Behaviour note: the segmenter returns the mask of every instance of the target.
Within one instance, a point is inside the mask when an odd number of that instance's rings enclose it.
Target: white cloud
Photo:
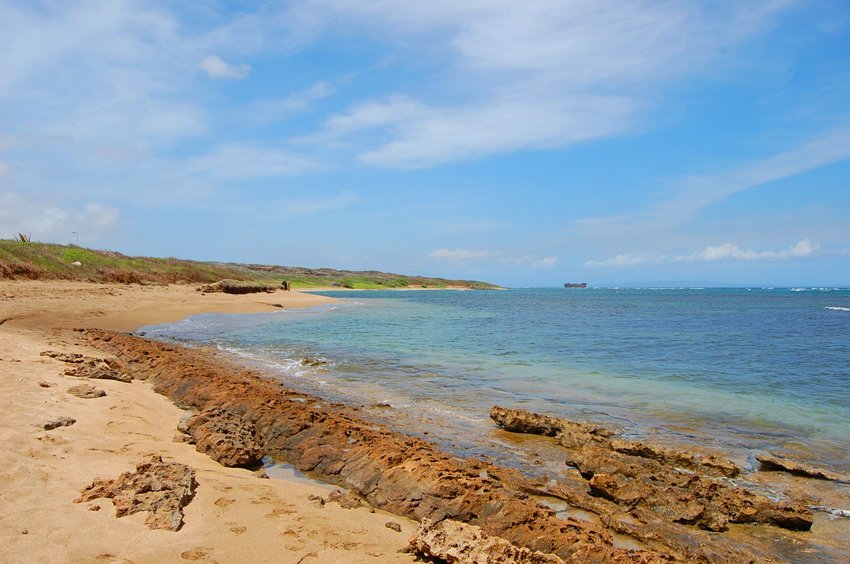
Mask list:
[[[98,203],[86,203],[82,205],[75,205],[67,202],[57,203],[53,196],[31,194],[23,195],[13,192],[0,190],[0,237],[10,237],[19,232],[31,235],[33,240],[63,242],[70,242],[74,240],[73,231],[79,232],[80,243],[87,245],[101,241],[117,227],[119,216],[118,208]]]
[[[231,144],[217,147],[206,155],[190,159],[184,164],[186,173],[204,179],[215,181],[229,181],[259,178],[297,175],[321,167],[318,163],[306,157],[294,154],[284,149],[269,147],[263,145]]]
[[[635,266],[647,264],[658,264],[666,261],[667,257],[662,254],[651,252],[637,252],[620,254],[610,258],[600,261],[590,260],[584,264],[588,267],[613,267],[618,268]]]
[[[702,210],[743,192],[811,170],[850,158],[850,127],[842,127],[826,131],[804,143],[773,155],[749,161],[732,169],[704,175],[696,175],[671,181],[672,188],[667,198],[657,202],[641,212],[616,216],[586,218],[577,222],[577,229],[584,240],[607,241],[645,241],[652,243],[670,239],[673,231],[698,216]]]
[[[765,251],[742,250],[738,245],[728,243],[717,246],[707,246],[702,250],[688,255],[678,256],[674,259],[678,262],[709,262],[727,260],[755,261],[762,260],[784,260],[814,256],[820,253],[820,245],[811,243],[807,238],[786,249],[778,251],[769,250]]]
[[[551,269],[555,267],[559,259],[555,256],[549,256],[532,262],[531,268],[536,269]]]
[[[334,90],[328,83],[321,81],[307,89],[296,92],[286,97],[265,99],[259,100],[251,104],[245,113],[244,118],[252,122],[267,125],[281,120],[289,116],[306,110],[314,103],[333,94]]]
[[[306,215],[326,212],[344,209],[350,207],[358,202],[359,198],[355,193],[348,191],[344,191],[334,196],[325,198],[299,199],[293,199],[285,201],[280,204],[283,213],[287,215]]]
[[[789,248],[777,251],[770,250],[762,251],[743,249],[738,245],[730,243],[714,246],[707,246],[703,249],[686,255],[669,256],[661,253],[653,252],[641,252],[620,254],[608,259],[600,261],[589,260],[584,265],[588,267],[603,267],[624,268],[656,264],[735,261],[791,260],[816,256],[821,254],[821,246],[805,238]]]
[[[400,4],[391,1],[351,2],[325,0],[312,4],[331,21],[345,22],[345,32],[360,26],[406,53],[427,52],[445,71],[415,95],[386,96],[355,105],[326,123],[323,137],[358,137],[360,161],[379,166],[414,168],[516,150],[559,147],[633,130],[652,103],[652,89],[678,76],[700,72],[706,65],[732,53],[737,45],[770,27],[771,19],[789,3],[780,0],[730,4],[717,10],[694,3],[578,0],[558,3],[520,3],[510,0],[485,0],[462,2],[413,0]],[[437,43],[445,49],[420,49]]]
[[[228,64],[220,58],[214,55],[208,55],[199,63],[199,68],[205,72],[209,77],[214,79],[235,80],[240,80],[247,77],[251,69],[250,65],[244,64]]]
[[[463,262],[491,258],[498,254],[492,251],[480,250],[456,249],[448,249],[444,248],[432,251],[429,255],[431,258],[443,260]]]

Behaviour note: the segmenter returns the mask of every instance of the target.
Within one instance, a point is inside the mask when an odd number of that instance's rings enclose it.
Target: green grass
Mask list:
[[[497,286],[482,282],[411,276],[373,271],[343,271],[327,269],[232,263],[204,262],[171,258],[133,257],[114,252],[88,249],[75,246],[24,242],[0,239],[0,279],[46,279],[148,284],[181,283],[213,283],[224,280],[279,286],[282,280],[288,280],[294,289],[306,289],[324,287],[337,287],[357,289],[389,289],[406,287],[491,289]]]

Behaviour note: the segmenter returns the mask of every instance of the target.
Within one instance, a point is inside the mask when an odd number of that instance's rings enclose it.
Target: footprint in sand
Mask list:
[[[196,547],[196,548],[182,552],[180,557],[185,560],[190,560],[194,561],[203,560],[207,560],[210,553],[215,549],[208,547]]]
[[[230,526],[230,531],[237,535],[240,535],[246,532],[247,532],[247,527],[243,526],[232,526],[231,528]]]
[[[234,503],[235,503],[235,499],[232,499],[224,498],[223,497],[218,499],[213,503],[217,506],[221,508],[225,508],[228,507]]]

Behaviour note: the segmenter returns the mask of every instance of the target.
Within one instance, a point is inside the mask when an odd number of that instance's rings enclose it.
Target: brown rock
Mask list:
[[[97,359],[90,359],[76,368],[70,368],[65,370],[64,375],[94,379],[106,379],[129,383],[132,378],[127,374],[121,371],[111,367],[104,361]]]
[[[480,527],[448,519],[443,520],[435,524],[426,519],[421,524],[410,543],[419,554],[446,562],[462,564],[475,564],[493,562],[504,562],[530,564],[563,564],[564,560],[552,554],[547,554],[517,546],[504,539],[486,534]]]
[[[74,503],[80,503],[102,498],[111,498],[116,508],[116,518],[146,510],[148,514],[145,522],[152,529],[164,529],[176,531],[181,528],[183,515],[182,508],[192,500],[196,485],[194,469],[182,464],[173,462],[164,463],[159,456],[154,456],[150,461],[137,465],[135,472],[125,472],[114,480],[97,479],[84,489]]]
[[[201,412],[186,421],[186,427],[198,451],[206,454],[224,466],[233,467],[247,467],[256,466],[260,461],[262,457],[261,449],[255,438],[256,432],[255,426],[250,421],[246,421],[236,413],[218,408],[213,408]]]
[[[330,363],[322,359],[311,357],[302,357],[300,361],[302,366],[308,366],[313,367],[326,366]]]
[[[585,446],[569,452],[567,463],[576,467],[589,482],[591,493],[612,501],[647,520],[653,514],[664,519],[716,531],[725,530],[727,523],[764,523],[795,530],[810,530],[812,523],[812,512],[800,503],[775,502],[766,497],[727,484],[718,480],[672,468],[654,460],[620,453],[595,446]]]
[[[45,388],[50,388],[51,386],[51,384],[47,382],[43,381],[39,381],[38,384],[40,387]]]
[[[392,530],[397,532],[401,532],[402,528],[400,524],[394,521],[389,521],[385,523],[385,527]]]
[[[375,507],[417,520],[449,518],[478,526],[489,535],[500,536],[518,546],[559,555],[563,559],[651,562],[668,559],[664,550],[630,551],[613,546],[612,529],[603,524],[558,517],[555,511],[529,498],[523,491],[530,481],[517,472],[476,460],[462,460],[446,454],[424,440],[396,433],[380,425],[360,419],[355,410],[287,389],[279,383],[244,370],[238,370],[199,351],[148,341],[120,333],[90,330],[86,333],[91,344],[117,356],[137,379],[150,379],[155,390],[180,404],[204,411],[217,408],[239,414],[243,422],[252,422],[261,452],[288,463],[316,478],[347,488]],[[575,490],[576,494],[592,500],[585,487]]]
[[[86,357],[84,355],[77,353],[67,353],[56,351],[44,351],[40,353],[40,356],[44,356],[48,357],[53,358],[62,362],[69,363],[82,363]]]
[[[80,385],[74,386],[67,389],[67,393],[83,399],[92,399],[106,396],[106,392],[104,390],[98,389],[88,384],[82,384]]]
[[[770,471],[780,470],[799,475],[819,479],[835,481],[850,481],[850,477],[846,476],[842,476],[829,470],[817,467],[788,455],[771,453],[764,453],[756,456],[756,459],[762,464],[762,469]]]
[[[573,449],[591,445],[598,446],[621,453],[658,461],[664,464],[682,468],[714,476],[735,477],[742,470],[732,461],[709,454],[688,452],[650,444],[638,441],[629,441],[613,437],[613,432],[597,425],[570,421],[566,419],[542,415],[522,410],[509,409],[495,406],[491,409],[490,417],[507,431],[556,437],[557,442],[566,448]]]
[[[349,493],[338,490],[331,491],[324,503],[331,503],[331,502],[339,504],[343,509],[354,509],[362,506],[363,502],[358,498]]]
[[[76,420],[70,417],[62,416],[48,422],[43,425],[44,430],[52,430],[64,426],[70,426],[74,424]]]

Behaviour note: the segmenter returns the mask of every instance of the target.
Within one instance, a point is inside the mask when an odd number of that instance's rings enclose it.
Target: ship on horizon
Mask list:
[[[567,288],[579,288],[583,289],[588,287],[586,282],[578,283],[566,282],[568,283],[564,283],[564,287]]]

